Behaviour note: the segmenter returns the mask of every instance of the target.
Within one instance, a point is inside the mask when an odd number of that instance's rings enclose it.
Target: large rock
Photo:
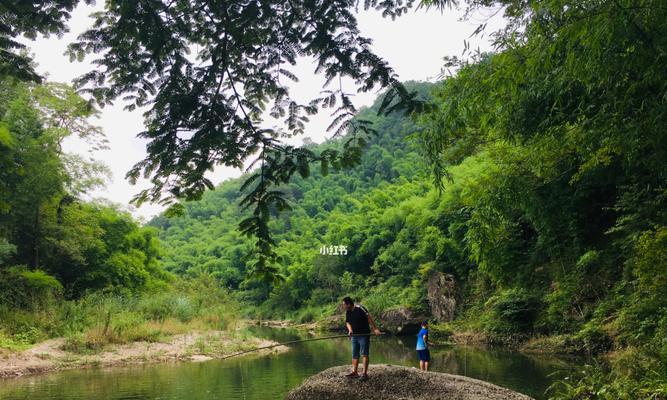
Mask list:
[[[456,306],[455,289],[455,281],[453,276],[449,274],[445,274],[435,271],[429,278],[427,286],[427,295],[432,314],[438,322],[450,322],[454,319],[454,315]]]
[[[382,329],[390,333],[398,335],[407,335],[416,334],[420,329],[421,322],[427,318],[422,315],[416,315],[411,311],[405,307],[397,307],[381,312],[379,316],[379,323],[381,321]]]
[[[326,370],[305,380],[302,385],[287,394],[286,399],[293,400],[428,400],[533,400],[529,397],[486,382],[456,375],[433,372],[423,372],[417,369],[383,364],[372,364],[369,369],[369,379],[365,381],[350,379],[344,376],[349,370],[348,366],[335,367]]]

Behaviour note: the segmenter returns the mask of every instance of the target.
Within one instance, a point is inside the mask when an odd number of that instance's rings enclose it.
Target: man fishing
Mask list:
[[[349,297],[344,297],[343,302],[346,312],[346,324],[351,341],[352,347],[352,361],[353,371],[345,376],[352,378],[360,378],[362,381],[368,379],[368,372],[371,325],[373,328],[373,333],[377,335],[381,334],[368,310],[360,304],[355,305],[354,301]],[[360,353],[363,358],[363,373],[360,377],[358,373],[358,366]]]

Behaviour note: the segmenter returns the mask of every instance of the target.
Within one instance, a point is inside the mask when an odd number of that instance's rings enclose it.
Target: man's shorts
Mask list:
[[[430,354],[429,349],[424,349],[426,350],[417,350],[418,356],[420,361],[430,361]]]
[[[360,354],[363,356],[369,356],[370,340],[370,336],[351,336],[352,350],[352,359],[359,359]]]

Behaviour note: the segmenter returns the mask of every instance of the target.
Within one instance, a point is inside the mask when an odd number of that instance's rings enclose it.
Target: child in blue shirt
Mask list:
[[[430,353],[428,347],[428,322],[424,321],[421,325],[421,329],[418,334],[416,348],[420,362],[420,369],[424,371],[428,371],[429,364],[430,358]]]

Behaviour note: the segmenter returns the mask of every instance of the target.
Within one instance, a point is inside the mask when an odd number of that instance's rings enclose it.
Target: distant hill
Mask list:
[[[373,121],[378,134],[370,140],[360,165],[352,169],[337,172],[331,171],[323,177],[317,165],[312,165],[310,176],[306,180],[297,175],[290,184],[281,189],[289,193],[293,210],[282,214],[272,224],[274,234],[279,246],[279,251],[285,258],[283,274],[289,279],[295,269],[304,268],[308,269],[319,256],[319,248],[324,245],[347,245],[348,251],[344,269],[357,273],[369,273],[377,253],[360,251],[361,247],[373,247],[362,238],[345,233],[345,221],[357,215],[365,198],[375,189],[388,194],[384,206],[396,203],[406,196],[424,193],[427,189],[427,168],[423,163],[416,143],[406,137],[417,129],[411,120],[397,113],[387,116],[377,116],[381,95],[372,106],[361,110],[358,117]],[[241,236],[238,231],[238,222],[245,216],[237,204],[242,195],[239,190],[245,177],[224,181],[213,191],[207,192],[200,201],[184,203],[185,215],[172,218],[161,216],[154,218],[149,224],[159,228],[159,235],[164,247],[163,264],[169,271],[185,275],[207,272],[218,278],[222,285],[234,290],[250,288],[241,285],[246,274],[245,257],[252,248],[252,240]],[[344,137],[309,146],[316,152],[333,147],[340,147]],[[410,87],[426,97],[432,85],[427,83],[409,83]],[[259,301],[265,300],[267,292],[260,291],[253,299]],[[306,301],[312,293],[304,292],[301,298]]]

